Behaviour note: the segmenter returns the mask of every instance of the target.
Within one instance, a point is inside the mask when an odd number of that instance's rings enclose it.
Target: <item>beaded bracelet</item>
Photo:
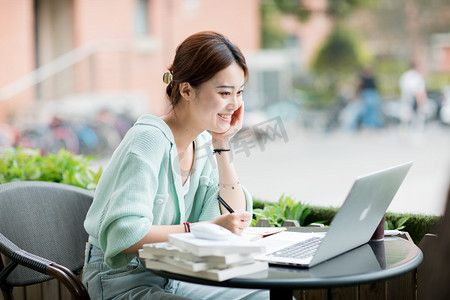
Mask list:
[[[213,156],[215,153],[219,153],[217,154],[221,155],[221,152],[227,152],[232,150],[230,149],[213,149]]]
[[[185,222],[183,223],[185,230],[185,232],[190,232],[190,223],[189,222]]]
[[[220,183],[218,184],[219,188],[221,185],[223,188],[227,188],[232,187],[230,188],[234,190],[236,188],[234,187],[240,184],[239,181],[239,179],[237,182],[229,184]]]

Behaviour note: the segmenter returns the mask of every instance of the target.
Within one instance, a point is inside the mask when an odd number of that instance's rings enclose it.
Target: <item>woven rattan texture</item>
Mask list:
[[[62,184],[46,182],[14,182],[0,185],[0,232],[20,248],[30,253],[65,266],[76,273],[81,271],[84,261],[84,249],[88,236],[84,229],[83,224],[86,213],[92,202],[93,193],[83,189]],[[41,282],[51,278],[35,271],[19,266],[8,277],[7,283],[14,286],[27,285]]]

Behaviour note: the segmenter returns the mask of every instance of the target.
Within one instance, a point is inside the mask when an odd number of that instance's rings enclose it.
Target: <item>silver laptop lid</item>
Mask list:
[[[356,179],[345,201],[335,216],[325,237],[310,263],[310,267],[322,262],[359,246],[369,241],[408,172],[412,165],[412,161],[403,164],[362,176]]]

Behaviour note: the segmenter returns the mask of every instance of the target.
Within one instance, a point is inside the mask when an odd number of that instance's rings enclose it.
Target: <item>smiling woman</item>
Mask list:
[[[236,234],[241,234],[251,221],[252,200],[250,195],[240,184],[230,156],[229,140],[241,129],[244,116],[243,89],[248,77],[248,72],[245,59],[240,50],[223,35],[213,32],[200,32],[189,37],[178,46],[173,62],[162,78],[167,85],[166,94],[172,105],[171,111],[161,118],[144,114],[128,132],[114,153],[98,184],[93,203],[86,217],[85,228],[89,235],[89,242],[86,248],[86,263],[83,273],[83,280],[92,299],[117,298],[133,298],[146,299],[154,297],[213,299],[219,295],[225,299],[262,299],[270,297],[267,290],[234,289],[203,286],[170,280],[157,276],[142,265],[136,253],[145,243],[166,242],[170,233],[188,232],[200,222],[211,222],[221,226]],[[218,202],[219,194],[233,210],[228,210]]]

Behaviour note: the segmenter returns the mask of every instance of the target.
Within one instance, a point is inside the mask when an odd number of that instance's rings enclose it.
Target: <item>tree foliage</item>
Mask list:
[[[262,21],[261,26],[261,32],[262,48],[282,48],[285,46],[285,42],[286,36],[282,29],[280,25],[280,20],[281,14],[276,5],[274,0],[266,0],[261,2],[261,17]]]
[[[323,46],[319,51],[313,64],[314,69],[320,73],[343,73],[343,74],[356,72],[363,64],[363,59],[359,49],[360,49],[356,36],[349,31],[341,28],[336,28],[328,38]]]

